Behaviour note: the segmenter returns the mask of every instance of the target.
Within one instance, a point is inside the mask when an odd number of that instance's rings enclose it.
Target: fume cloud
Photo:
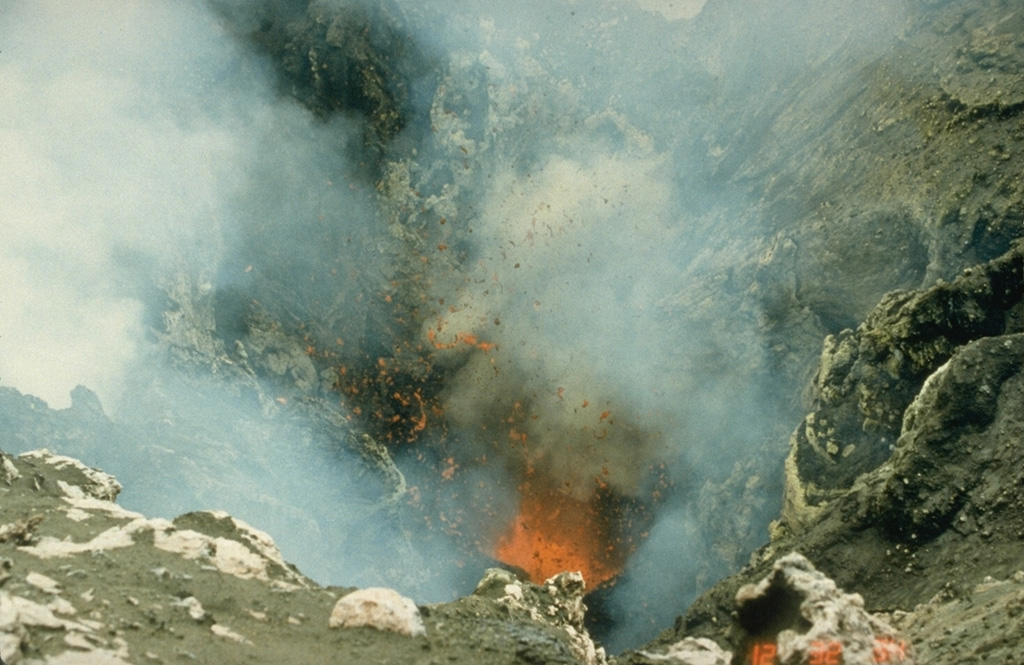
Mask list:
[[[217,1],[218,15],[201,3],[52,2],[13,3],[0,30],[0,127],[9,165],[0,173],[0,281],[0,380],[62,407],[78,382],[96,389],[108,410],[126,404],[125,379],[152,348],[149,337],[166,308],[164,286],[182,272],[216,298],[217,335],[230,344],[254,299],[309,337],[359,351],[371,367],[399,346],[422,350],[444,384],[438,388],[444,426],[424,439],[454,461],[447,469],[465,493],[440,497],[446,513],[475,509],[472,497],[502,505],[516,501],[516,485],[540,485],[581,502],[601,490],[659,507],[611,599],[628,608],[613,640],[616,648],[648,636],[685,607],[712,555],[714,534],[692,516],[702,484],[727,477],[775,419],[764,375],[752,379],[749,367],[763,365],[757,304],[729,312],[718,296],[726,286],[736,295],[752,285],[734,283],[730,264],[763,229],[754,195],[734,184],[747,163],[786,106],[772,95],[805,67],[825,64],[842,42],[865,54],[886,44],[895,11],[884,4],[764,2],[643,2],[382,3],[380,9],[437,59],[437,70],[409,82],[410,117],[379,156],[380,181],[358,160],[366,127],[341,113],[316,118],[292,98],[268,59],[236,37],[268,20],[301,20],[302,3]],[[269,453],[262,463],[281,475],[268,485],[263,515],[272,522],[305,501],[327,505],[308,526],[309,547],[344,547],[344,536],[316,534],[322,526],[353,528],[326,514],[354,504],[323,472],[308,498],[300,474]],[[514,512],[504,506],[476,520],[482,549],[500,533],[491,520]],[[420,544],[426,567],[448,566],[444,541]],[[258,415],[233,406],[203,411],[250,427]],[[331,582],[352,583],[327,555],[310,558]],[[383,292],[411,304],[395,325]],[[247,439],[288,450],[274,429]],[[433,488],[421,468],[408,475],[423,493]],[[201,498],[220,501],[236,489],[227,483]],[[319,13],[352,5],[335,1],[312,3]],[[235,451],[221,422],[215,439]],[[446,577],[431,592],[451,591],[455,583]],[[371,550],[336,556],[373,560]],[[323,458],[306,450],[301,460],[313,465]]]
[[[69,393],[80,383],[94,390],[115,422],[109,440],[84,461],[116,474],[127,487],[121,501],[129,507],[170,518],[186,511],[221,508],[272,532],[288,558],[316,579],[366,585],[391,583],[434,598],[450,593],[451,581],[414,567],[417,556],[398,527],[378,518],[381,484],[345,447],[346,430],[325,428],[322,420],[272,417],[279,393],[253,396],[260,387],[254,379],[239,388],[245,349],[232,343],[243,334],[257,279],[274,285],[278,299],[265,305],[290,320],[354,320],[362,275],[385,272],[375,248],[366,250],[375,220],[367,179],[349,159],[363,129],[349,117],[320,118],[281,92],[272,68],[232,35],[205,3],[150,2],[10,3],[0,27],[0,129],[6,164],[0,176],[0,282],[0,381],[60,408],[70,405]],[[162,352],[167,337],[177,334],[208,367],[210,376],[170,363]],[[265,329],[260,344],[290,343],[266,353],[267,364],[288,367],[289,352],[308,362],[298,341]],[[402,581],[378,566],[381,549],[403,553]],[[325,417],[345,419],[345,407],[334,400]],[[167,330],[168,312],[178,328]],[[3,439],[5,449],[20,442]]]
[[[571,158],[554,154],[526,175],[505,170],[495,175],[473,229],[474,245],[462,273],[441,281],[435,296],[449,305],[425,324],[425,335],[437,346],[455,346],[460,335],[471,335],[496,348],[487,352],[469,348],[454,349],[471,356],[450,380],[445,401],[450,422],[470,428],[475,439],[483,436],[491,419],[510,421],[510,427],[489,430],[501,438],[521,436],[534,465],[584,500],[594,492],[596,478],[628,494],[634,493],[653,455],[652,431],[663,426],[656,412],[664,410],[651,382],[665,343],[652,334],[650,318],[662,292],[656,267],[668,259],[661,250],[671,238],[668,214],[673,199],[659,156],[638,150],[638,154],[594,154]]]
[[[0,92],[0,120],[6,158],[0,188],[5,207],[1,215],[0,277],[5,287],[0,303],[0,379],[60,407],[69,404],[69,392],[77,383],[92,386],[108,409],[116,408],[123,393],[125,375],[146,350],[146,332],[159,322],[161,286],[180,270],[201,281],[213,279],[229,254],[238,279],[243,279],[239,245],[257,229],[287,217],[295,225],[275,238],[328,219],[357,218],[366,211],[338,191],[346,189],[337,155],[351,132],[336,123],[320,126],[299,105],[277,96],[265,66],[238,47],[203,5],[194,3],[26,2],[8,6],[0,33],[0,68],[5,84]]]

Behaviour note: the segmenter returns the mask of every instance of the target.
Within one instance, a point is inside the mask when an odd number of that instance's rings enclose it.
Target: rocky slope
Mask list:
[[[1024,534],[1018,489],[1024,481],[1019,467],[1024,397],[1024,330],[1021,326],[1021,251],[1019,247],[994,262],[969,270],[959,280],[914,293],[895,293],[885,299],[857,330],[844,333],[844,354],[833,338],[826,341],[817,386],[820,393],[863,406],[881,398],[899,406],[899,390],[870,391],[864,384],[880,374],[902,388],[914,385],[906,378],[899,382],[898,364],[926,361],[942,363],[918,381],[919,390],[899,412],[901,427],[885,460],[865,470],[863,458],[842,454],[845,445],[861,445],[865,438],[885,448],[886,442],[864,436],[866,428],[854,428],[852,437],[840,427],[825,430],[833,446],[813,447],[806,433],[811,426],[829,428],[830,406],[824,398],[794,434],[787,469],[787,502],[780,519],[773,524],[772,542],[755,553],[745,571],[722,582],[698,600],[662,640],[693,635],[722,634],[719,627],[728,623],[737,589],[764,575],[779,554],[798,548],[841,585],[863,595],[868,610],[897,612],[932,662],[1012,662],[1018,641],[1020,591],[1009,580],[1021,581],[1020,547]],[[987,319],[999,322],[991,336],[956,340],[969,325],[943,326],[942,321]],[[1009,294],[983,307],[966,294],[992,293],[973,278],[1000,274],[1008,269],[1008,281],[995,280],[997,292]],[[960,624],[956,614],[971,606],[976,593],[985,598],[987,618],[982,626],[966,615]],[[834,487],[845,474],[852,479],[846,488]],[[886,352],[869,352],[884,340]],[[814,463],[801,462],[801,456],[813,456]],[[859,471],[842,469],[847,462]]]
[[[505,570],[488,572],[473,595],[451,603],[426,606],[407,612],[389,596],[367,610],[365,599],[346,614],[335,607],[356,590],[319,587],[284,561],[270,537],[220,511],[189,513],[172,520],[148,518],[114,504],[121,485],[112,477],[70,458],[39,451],[15,457],[0,453],[0,655],[10,665],[38,663],[97,665],[155,662],[244,663],[596,663],[604,661],[583,628],[582,581],[577,574],[560,575],[542,587],[521,582]]]
[[[1024,570],[1002,581],[987,576],[972,584],[963,576],[911,610],[869,614],[862,595],[846,593],[798,553],[776,558],[757,584],[746,584],[724,606],[736,608],[718,624],[698,630],[716,638],[694,637],[682,621],[655,644],[608,659],[584,629],[583,581],[578,574],[561,574],[539,587],[498,568],[487,572],[472,595],[453,602],[419,607],[390,590],[321,588],[285,562],[268,536],[220,512],[189,513],[172,521],[146,518],[113,503],[121,487],[113,477],[68,458],[41,451],[15,457],[0,455],[5,522],[0,525],[0,657],[9,664],[114,665],[145,662],[500,663],[518,664],[725,665],[732,663],[922,663],[1014,663],[1024,622]]]

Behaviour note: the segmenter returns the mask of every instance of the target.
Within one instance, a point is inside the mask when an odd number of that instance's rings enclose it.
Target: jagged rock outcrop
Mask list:
[[[514,665],[557,663],[568,665],[598,665],[606,659],[583,628],[582,580],[578,574],[561,574],[538,587],[501,570],[489,572],[477,593],[455,602],[404,608],[415,621],[387,625],[411,627],[406,634],[377,630],[379,622],[332,620],[332,611],[347,598],[358,601],[361,591],[320,587],[286,563],[270,537],[223,512],[192,512],[172,520],[146,517],[113,503],[120,487],[114,478],[70,458],[39,451],[13,457],[0,451],[0,653],[9,665],[75,664],[100,665],[187,660],[211,663],[414,662],[426,655],[447,663],[490,663]]]
[[[588,665],[603,665],[606,661],[605,649],[597,647],[584,626],[586,608],[582,601],[585,588],[583,577],[579,572],[562,572],[539,585],[521,582],[513,573],[503,569],[488,569],[472,596],[495,600],[507,609],[511,616],[527,617],[535,621],[549,622],[568,633],[570,650],[575,658]]]
[[[1024,438],[1024,338],[1018,314],[1007,317],[1005,334],[975,339],[952,350],[950,357],[927,378],[902,417],[902,426],[891,458],[873,470],[856,477],[847,491],[835,494],[798,533],[778,527],[772,543],[756,553],[749,568],[723,582],[699,600],[677,623],[673,637],[713,633],[728,614],[732,595],[743,584],[761,576],[776,552],[798,547],[842,586],[863,596],[869,610],[908,611],[946,592],[956,595],[989,577],[1008,579],[1021,570],[1020,543],[1024,535],[1024,505],[1016,489],[1024,483],[1024,473],[1019,466]],[[948,302],[949,285],[939,285],[928,291],[900,296],[907,302]],[[984,640],[1009,640],[1014,622],[1007,619]],[[892,322],[897,329],[913,330],[916,309],[904,308],[905,320]],[[949,344],[947,337],[925,337],[925,349],[928,343]],[[936,654],[953,646],[934,639]]]
[[[801,555],[794,552],[777,559],[765,577],[756,583],[743,586],[736,594],[732,621],[719,626],[719,636],[728,635],[736,647],[734,652],[725,651],[712,639],[687,637],[674,641],[666,637],[662,644],[623,654],[617,665],[728,665],[732,663],[752,663],[756,665],[799,665],[807,663],[845,663],[851,665],[874,665],[879,662],[908,665],[915,662],[908,642],[882,617],[869,614],[864,608],[864,600],[857,594],[847,594]]]
[[[785,527],[797,530],[811,521],[822,503],[848,489],[857,477],[878,467],[889,458],[895,448],[906,410],[928,377],[969,340],[1024,330],[1024,245],[1020,245],[994,261],[966,270],[953,281],[920,291],[897,291],[887,294],[856,331],[848,329],[825,339],[818,371],[812,386],[812,409],[792,436],[787,469],[786,502],[780,519]]]
[[[882,619],[868,614],[864,609],[864,599],[857,594],[846,594],[799,553],[791,553],[776,560],[768,577],[753,585],[746,585],[737,592],[737,623],[741,633],[740,653],[764,652],[775,657],[752,657],[753,661],[776,662],[780,665],[796,665],[810,662],[831,660],[849,665],[873,665],[880,662],[914,664],[907,642]]]

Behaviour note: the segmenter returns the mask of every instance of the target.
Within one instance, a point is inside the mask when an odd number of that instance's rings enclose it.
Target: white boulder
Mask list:
[[[391,589],[375,587],[354,591],[339,599],[333,609],[328,625],[333,628],[348,628],[365,626],[409,636],[420,636],[426,633],[419,611],[414,602]]]

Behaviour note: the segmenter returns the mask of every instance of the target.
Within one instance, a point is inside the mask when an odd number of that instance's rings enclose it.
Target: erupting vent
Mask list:
[[[524,493],[517,516],[496,545],[494,555],[498,560],[525,570],[532,582],[539,583],[562,571],[580,571],[590,589],[614,577],[621,571],[628,552],[613,536],[610,521],[604,517],[597,501],[582,502],[556,491],[549,490],[543,493],[535,492]]]

